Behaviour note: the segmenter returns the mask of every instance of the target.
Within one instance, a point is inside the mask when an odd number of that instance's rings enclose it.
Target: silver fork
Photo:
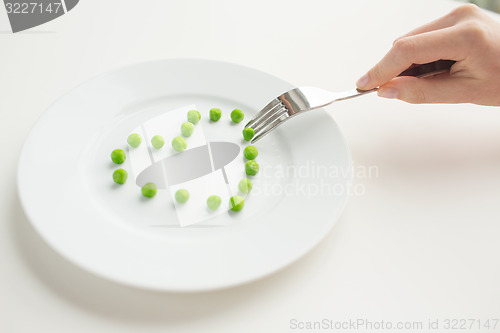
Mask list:
[[[251,121],[246,124],[245,128],[250,128],[254,129],[255,135],[251,143],[257,142],[274,129],[286,121],[297,115],[308,111],[326,106],[335,102],[353,98],[373,92],[379,89],[363,90],[355,89],[343,92],[332,92],[313,87],[303,87],[293,89],[281,95],[274,99],[261,110]],[[412,76],[421,78],[442,73],[448,72],[455,61],[449,60],[439,60],[428,64],[413,65],[398,76]]]

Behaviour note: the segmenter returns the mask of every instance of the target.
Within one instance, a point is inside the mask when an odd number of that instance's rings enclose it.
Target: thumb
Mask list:
[[[379,97],[392,98],[396,98],[413,104],[432,103],[461,103],[470,102],[476,99],[477,89],[471,88],[471,78],[461,77],[454,77],[447,74],[442,74],[431,77],[422,78],[410,77],[396,77],[384,85],[379,88],[378,93]]]

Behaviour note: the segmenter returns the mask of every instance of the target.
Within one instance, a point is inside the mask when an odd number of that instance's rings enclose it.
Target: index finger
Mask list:
[[[423,64],[443,59],[454,60],[462,60],[465,56],[465,51],[461,42],[460,28],[450,27],[434,31],[426,32],[417,35],[405,37],[397,41],[385,56],[356,83],[357,87],[364,90],[372,89],[382,85],[394,78],[413,64]]]

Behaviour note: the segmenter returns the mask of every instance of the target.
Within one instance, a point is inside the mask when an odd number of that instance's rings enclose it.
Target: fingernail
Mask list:
[[[368,84],[369,80],[368,74],[366,74],[361,77],[361,79],[360,77],[356,83],[356,85],[358,88],[362,88],[366,86]]]
[[[393,99],[397,97],[398,93],[398,90],[394,88],[382,88],[378,90],[378,96],[385,98]]]

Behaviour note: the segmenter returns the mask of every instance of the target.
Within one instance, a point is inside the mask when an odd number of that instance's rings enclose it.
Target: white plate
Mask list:
[[[237,213],[225,211],[200,224],[180,228],[169,190],[160,190],[154,199],[142,198],[132,176],[124,186],[114,185],[110,177],[115,167],[108,158],[112,149],[120,147],[126,149],[126,135],[148,120],[177,108],[195,104],[202,115],[201,125],[209,142],[227,139],[244,147],[240,132],[245,123],[273,98],[294,86],[268,74],[238,65],[204,60],[173,59],[134,65],[99,76],[75,88],[52,105],[34,126],[25,143],[18,166],[18,188],[22,204],[33,226],[52,247],[69,260],[95,274],[120,283],[148,289],[172,291],[199,291],[229,287],[258,279],[280,269],[296,260],[312,248],[331,230],[346,203],[351,177],[351,159],[346,143],[334,121],[322,110],[317,110],[292,120],[258,143],[261,172],[255,177],[254,188],[246,199],[245,208]],[[234,108],[245,110],[246,120],[236,125],[229,122],[229,113]],[[206,115],[212,106],[223,109],[223,117],[218,123],[211,123]],[[166,136],[166,150],[172,138]]]

